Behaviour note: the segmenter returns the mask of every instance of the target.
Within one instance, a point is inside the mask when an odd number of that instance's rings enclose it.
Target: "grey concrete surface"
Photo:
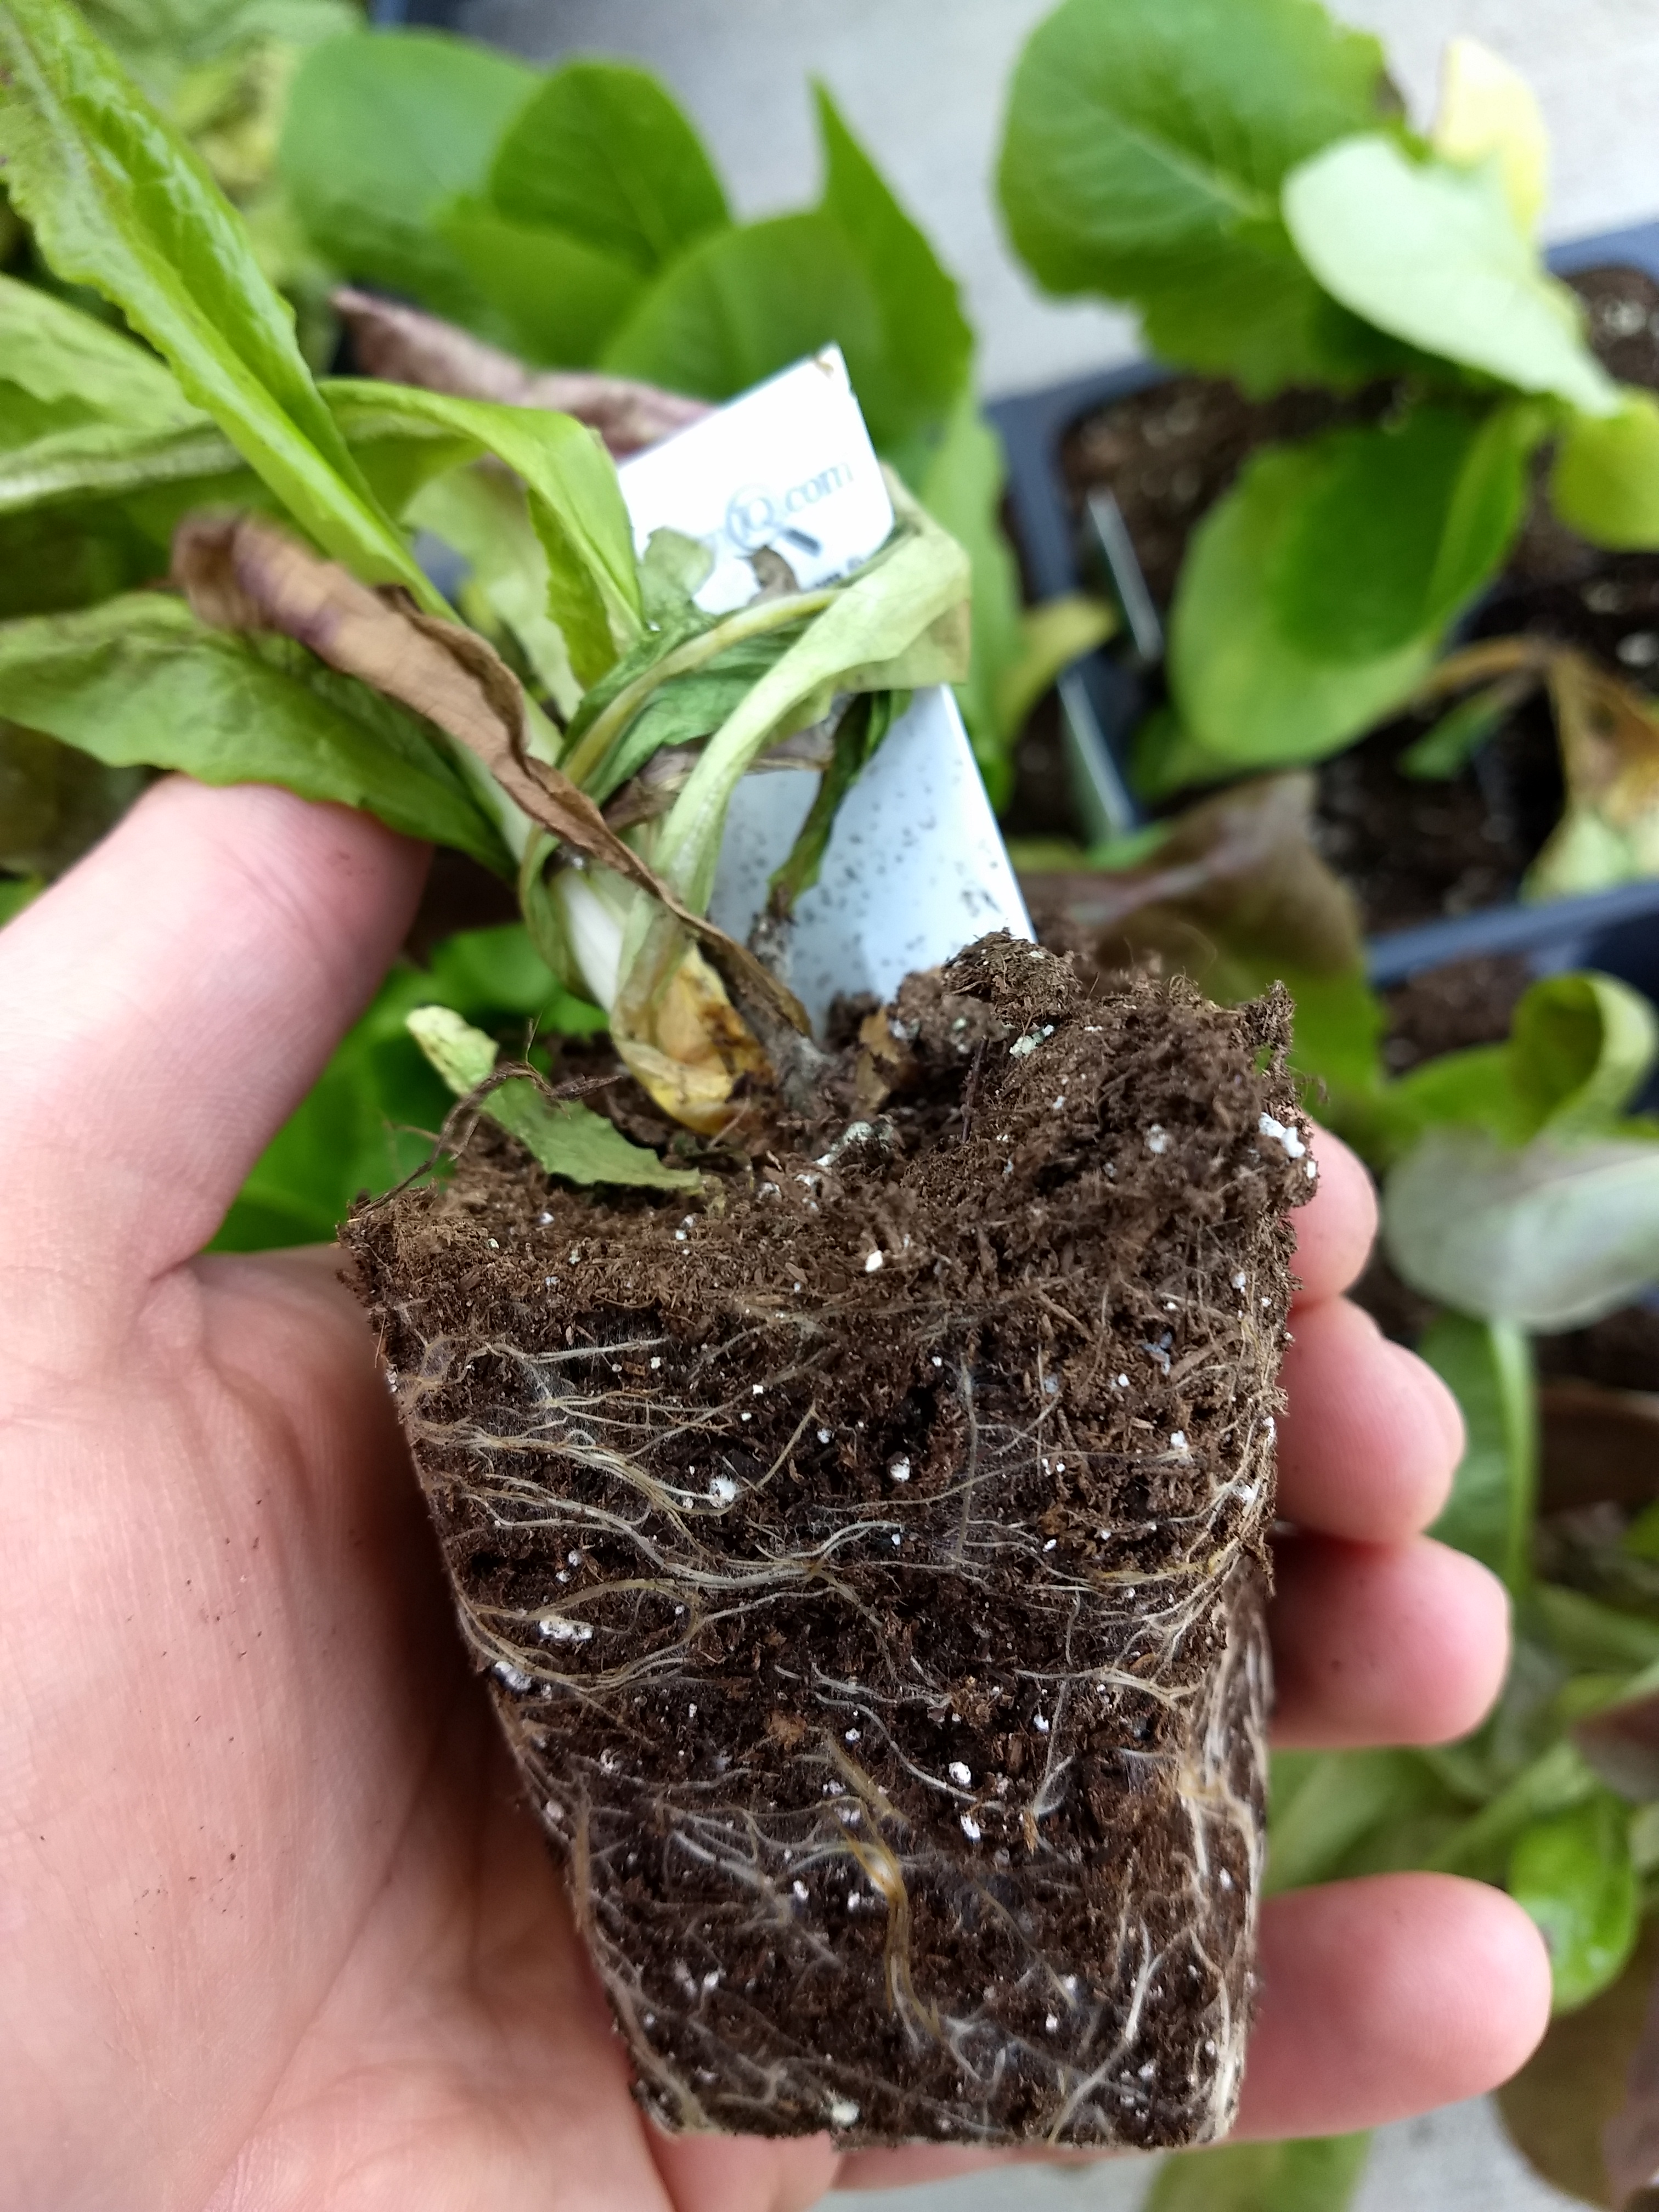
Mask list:
[[[1049,301],[1037,295],[1006,249],[990,190],[1006,75],[1030,28],[1047,13],[1052,0],[474,0],[462,19],[470,29],[540,59],[597,51],[633,56],[663,73],[708,134],[742,213],[755,216],[805,203],[816,191],[817,158],[808,108],[808,79],[822,76],[965,287],[969,312],[981,333],[982,381],[992,397],[1121,360],[1134,347],[1133,319],[1098,306]],[[1415,114],[1431,109],[1440,46],[1456,32],[1480,37],[1522,69],[1538,88],[1554,135],[1556,184],[1546,223],[1552,238],[1610,227],[1659,210],[1659,0],[1337,0],[1337,12],[1383,36]]]
[[[1052,0],[472,0],[464,26],[538,59],[586,52],[630,55],[660,71],[706,132],[743,215],[758,215],[805,203],[816,191],[817,160],[808,105],[808,79],[821,76],[963,283],[981,342],[981,378],[990,395],[1033,386],[1122,359],[1135,347],[1133,319],[1100,307],[1054,303],[1037,295],[1006,251],[990,189],[1006,75],[1025,36]],[[1335,0],[1337,13],[1381,34],[1415,117],[1431,112],[1443,42],[1459,32],[1480,37],[1521,69],[1538,89],[1554,137],[1553,187],[1544,227],[1557,240],[1659,214],[1659,0]],[[1357,2212],[1562,2212],[1574,2202],[1538,2182],[1508,2145],[1490,2108],[1478,2100],[1381,2131]],[[1137,2212],[1151,2180],[1148,2166],[1118,2163],[1081,2172],[1010,2168],[969,2182],[835,2199],[862,2212]]]

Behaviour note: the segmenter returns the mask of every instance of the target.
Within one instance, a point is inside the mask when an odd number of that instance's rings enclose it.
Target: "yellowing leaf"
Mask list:
[[[1474,38],[1458,37],[1449,41],[1443,60],[1440,103],[1431,135],[1435,152],[1451,162],[1471,167],[1496,157],[1506,198],[1518,228],[1528,235],[1534,232],[1547,194],[1550,151],[1547,127],[1536,97],[1525,80],[1495,52]]]
[[[1581,655],[1563,648],[1551,656],[1547,674],[1557,724],[1567,798],[1561,820],[1528,873],[1525,888],[1529,897],[1561,897],[1659,873],[1659,714],[1632,689]]]
[[[1004,744],[1012,745],[1036,704],[1066,667],[1107,641],[1117,629],[1116,617],[1105,603],[1079,592],[1047,601],[1026,612],[1021,620],[1019,656],[998,672],[994,693],[996,726]]]
[[[573,1099],[555,1097],[527,1073],[497,1081],[478,1101],[480,1110],[526,1145],[545,1170],[580,1184],[608,1183],[676,1189],[699,1188],[703,1178],[694,1170],[670,1169],[654,1153],[630,1141],[606,1119]],[[448,1006],[432,1005],[415,1009],[406,1017],[406,1026],[432,1065],[458,1097],[465,1097],[492,1081],[497,1066],[495,1041]]]
[[[1572,295],[1544,270],[1530,238],[1516,228],[1498,176],[1488,168],[1468,170],[1439,160],[1415,161],[1392,137],[1363,132],[1336,142],[1291,172],[1283,188],[1283,215],[1298,252],[1321,283],[1347,308],[1391,335],[1529,392],[1553,393],[1588,415],[1616,413],[1620,392],[1583,341],[1581,311]]]

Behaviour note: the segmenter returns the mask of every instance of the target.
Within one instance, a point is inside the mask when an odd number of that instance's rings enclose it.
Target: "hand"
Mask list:
[[[659,2136],[629,2100],[626,2057],[575,1942],[556,1871],[516,1791],[483,1691],[468,1670],[368,1332],[329,1250],[250,1258],[198,1258],[251,1161],[307,1087],[398,943],[419,889],[421,856],[365,819],[256,788],[215,793],[173,781],[154,791],[98,851],[0,936],[0,2205],[7,2212],[792,2212],[825,2191],[959,2170],[960,2153],[835,2154],[824,2137],[785,2144]],[[1437,1510],[1459,1448],[1456,1413],[1437,1382],[1341,1299],[1373,1232],[1369,1186],[1352,1157],[1324,1139],[1319,1199],[1297,1219],[1302,1278],[1283,1426],[1278,1644],[1281,1740],[1304,1745],[1436,1740],[1464,1731],[1495,1693],[1504,1661],[1504,1601],[1482,1569],[1415,1535]],[[1498,1893],[1444,1878],[1401,1875],[1280,1898],[1264,1916],[1263,1992],[1241,2125],[1250,2135],[1345,2130],[1476,2092],[1514,2069],[1543,2027],[1548,1973],[1532,1925]]]

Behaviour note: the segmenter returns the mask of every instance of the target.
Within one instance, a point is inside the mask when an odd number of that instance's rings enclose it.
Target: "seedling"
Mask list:
[[[1059,293],[1097,292],[1137,307],[1151,345],[1171,363],[1231,377],[1254,397],[1297,386],[1329,393],[1337,422],[1318,435],[1258,451],[1197,529],[1179,579],[1169,628],[1169,708],[1142,731],[1137,769],[1148,793],[1327,757],[1413,700],[1456,620],[1503,566],[1521,522],[1535,458],[1553,448],[1549,493],[1558,516],[1597,546],[1626,550],[1659,545],[1659,404],[1609,378],[1586,345],[1578,302],[1545,271],[1534,238],[1548,146],[1535,100],[1513,72],[1470,40],[1450,46],[1439,112],[1426,136],[1407,125],[1376,40],[1338,25],[1314,1],[1068,0],[1033,33],[1013,83],[1000,173],[1002,201],[1017,245],[1039,281]]]
[[[0,714],[110,763],[276,781],[455,847],[512,881],[542,958],[591,994],[632,1078],[631,1135],[572,1084],[498,1058],[455,1000],[410,1010],[410,1028],[460,1100],[452,1173],[359,1208],[346,1231],[473,1648],[549,1835],[651,2107],[667,2125],[842,2138],[1158,2144],[1206,2141],[1230,2124],[1241,2076],[1261,1863],[1274,1385],[1290,1289],[1288,1208],[1310,1194],[1314,1167],[1284,1065],[1283,994],[1232,1013],[1145,978],[1090,1000],[1059,960],[1005,930],[892,988],[894,943],[871,953],[885,1007],[854,1005],[818,1039],[775,956],[829,876],[848,793],[902,741],[901,696],[963,674],[967,558],[917,505],[843,445],[777,485],[825,479],[879,528],[825,565],[791,568],[789,533],[648,511],[654,453],[625,497],[604,447],[570,417],[387,384],[314,383],[232,210],[64,0],[8,0],[0,9],[0,148],[11,197],[58,280],[100,291],[161,357],[33,287],[0,287],[9,391],[66,413],[0,457],[12,512],[44,533],[102,514],[122,557],[61,611],[0,623]],[[816,768],[817,796],[781,840],[760,933],[744,943],[710,915],[731,807],[750,770]],[[496,640],[462,622],[410,551],[416,521],[467,556]],[[921,811],[884,818],[867,868],[924,881]],[[153,578],[154,549],[169,547],[173,590],[114,588]]]

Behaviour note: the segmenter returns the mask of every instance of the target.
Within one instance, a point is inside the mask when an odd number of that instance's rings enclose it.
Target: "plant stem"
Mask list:
[[[581,786],[603,761],[611,748],[653,691],[670,678],[701,669],[731,647],[820,613],[833,602],[841,587],[834,585],[815,592],[761,601],[738,611],[722,622],[668,653],[621,690],[569,751],[561,766],[573,781]]]

